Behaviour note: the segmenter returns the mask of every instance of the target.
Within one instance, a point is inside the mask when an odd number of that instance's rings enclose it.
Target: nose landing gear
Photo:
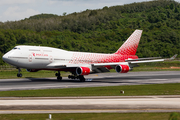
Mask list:
[[[22,77],[22,75],[21,72],[20,74],[21,70],[22,69],[18,68],[17,67],[18,71],[17,77]]]

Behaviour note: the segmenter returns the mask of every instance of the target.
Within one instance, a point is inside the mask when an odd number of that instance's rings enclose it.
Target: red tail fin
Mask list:
[[[116,53],[115,51],[115,54],[128,55],[135,55],[137,50],[140,39],[141,38],[142,30],[135,30],[133,33],[125,42],[117,51]]]

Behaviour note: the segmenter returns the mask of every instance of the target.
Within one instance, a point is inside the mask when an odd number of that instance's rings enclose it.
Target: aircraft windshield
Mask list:
[[[13,50],[19,49],[20,51],[20,48],[14,47]]]

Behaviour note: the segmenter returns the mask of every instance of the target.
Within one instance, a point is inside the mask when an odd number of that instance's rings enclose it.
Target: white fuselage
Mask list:
[[[70,61],[73,54],[73,52],[69,52],[64,50],[48,47],[28,46],[16,46],[16,47],[4,55],[3,58],[6,62],[14,66],[17,66],[21,68],[34,68],[32,69],[46,68],[47,65],[54,62],[58,62],[60,61],[63,65],[63,63],[66,64]]]
[[[21,45],[23,46],[17,46],[13,49],[7,53],[3,56],[3,60],[10,64],[19,68],[34,69],[44,69],[48,68],[48,65],[57,63],[62,65],[73,64],[86,64],[97,63],[118,62],[122,62],[126,59],[124,58],[128,58],[131,56],[122,56],[114,54],[106,54],[92,53],[80,52],[76,52],[68,51],[60,49],[48,47],[32,46],[25,46]],[[135,57],[137,56],[132,56]]]

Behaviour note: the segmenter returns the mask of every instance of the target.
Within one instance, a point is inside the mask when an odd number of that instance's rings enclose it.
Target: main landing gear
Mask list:
[[[69,75],[68,78],[71,79],[79,79],[81,83],[82,82],[85,82],[85,79],[83,75],[79,75],[73,74],[74,75]]]
[[[69,75],[68,78],[71,79],[79,79],[81,83],[82,82],[85,82],[85,79],[83,75],[79,75],[72,73],[72,75]],[[61,71],[57,71],[59,72],[54,75],[57,76],[57,80],[59,81],[63,80],[62,79],[60,72]]]
[[[57,80],[59,81],[63,80],[62,79],[60,72],[61,71],[57,71],[59,72],[54,75],[57,76]]]
[[[22,77],[22,75],[21,72],[20,74],[21,70],[22,69],[18,68],[17,67],[18,71],[17,77]]]
[[[85,79],[83,75],[79,75],[80,82],[85,82]]]

